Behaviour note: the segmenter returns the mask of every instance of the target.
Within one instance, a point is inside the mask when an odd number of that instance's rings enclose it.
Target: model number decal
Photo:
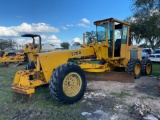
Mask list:
[[[81,54],[81,51],[75,51],[77,52],[72,52],[71,55],[73,56]]]

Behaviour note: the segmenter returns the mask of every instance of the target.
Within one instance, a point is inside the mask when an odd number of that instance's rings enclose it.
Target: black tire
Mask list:
[[[142,68],[141,61],[138,59],[130,59],[127,65],[126,70],[128,73],[134,73],[135,77],[134,75],[134,78],[137,79],[141,77]],[[139,68],[137,68],[138,65]],[[138,71],[137,72],[137,70],[138,70]]]
[[[150,75],[152,72],[152,63],[150,59],[146,58],[145,58],[141,60],[142,68],[142,75]]]
[[[28,70],[35,69],[35,65],[33,61],[29,62],[26,66],[25,70]]]
[[[55,99],[62,103],[64,103],[71,104],[80,100],[83,96],[86,89],[86,85],[87,85],[86,81],[85,74],[81,68],[77,65],[73,63],[67,63],[60,66],[55,70],[54,71],[50,79],[49,89],[50,89],[51,96]],[[64,88],[70,89],[69,93],[75,94],[73,95],[67,95],[70,94],[66,92],[69,92]],[[73,84],[76,82],[77,82],[77,84]],[[72,77],[69,76],[71,75]],[[71,78],[73,77],[74,79]],[[78,75],[78,79],[77,77]]]

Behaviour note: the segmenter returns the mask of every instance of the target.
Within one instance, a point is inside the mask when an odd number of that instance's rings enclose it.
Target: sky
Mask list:
[[[0,0],[0,39],[12,39],[16,41],[21,45],[26,43],[30,40],[24,38],[20,35],[27,33],[37,34],[41,35],[42,39],[42,43],[50,43],[59,46],[63,42],[69,42],[71,46],[75,42],[82,42],[82,34],[88,31],[95,31],[96,29],[93,23],[95,21],[110,18],[115,18],[121,20],[123,20],[128,17],[132,15],[131,8],[132,3],[131,0]]]

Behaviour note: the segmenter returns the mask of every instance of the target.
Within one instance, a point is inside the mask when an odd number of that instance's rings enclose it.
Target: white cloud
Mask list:
[[[86,28],[89,28],[89,26],[83,23],[79,23],[79,24],[76,25],[78,26]]]
[[[33,39],[31,38],[28,39],[24,38],[16,38],[15,41],[20,45],[29,44],[27,43],[32,43]]]
[[[54,35],[47,37],[45,41],[45,43],[51,43],[57,46],[60,45],[61,41],[60,39],[59,39]]]
[[[70,27],[75,26],[72,24],[68,24],[65,26]]]
[[[39,23],[35,24],[35,23],[30,24],[26,23],[23,23],[19,26],[13,26],[12,29],[20,33],[28,32],[37,33],[49,33],[53,32],[56,33],[60,31],[58,29],[44,23]]]
[[[82,40],[79,38],[77,37],[73,39],[73,42],[77,42],[82,43]]]
[[[87,18],[83,18],[82,21],[83,22],[87,24],[90,24],[90,22]]]
[[[56,37],[58,36],[53,35],[49,36],[41,35],[42,41],[42,43],[48,43],[52,44],[56,46],[60,46],[60,42],[61,43],[63,42],[61,40]],[[22,45],[30,43],[32,43],[33,39],[30,37],[23,37],[19,38],[17,37],[13,39],[19,44],[17,45]]]
[[[76,37],[74,38],[73,39],[68,41],[68,42],[70,45],[71,46],[76,42],[78,42],[82,44],[82,40],[80,38]]]
[[[3,37],[10,36],[18,36],[19,34],[15,31],[10,28],[11,27],[6,27],[0,26],[0,36],[5,36]]]
[[[41,39],[43,40],[47,38],[47,36],[45,35],[41,35]]]
[[[44,23],[39,23],[35,24],[35,23],[30,24],[26,23],[22,23],[22,24],[18,26],[14,26],[8,27],[0,26],[0,36],[5,36],[5,37],[9,36],[7,37],[14,36],[19,36],[23,33],[55,33],[59,32],[59,29],[52,26],[48,25]]]
[[[87,18],[84,18],[80,20],[83,22],[76,24],[78,25],[68,24],[66,25],[67,27],[80,26],[80,27],[89,28],[89,25],[87,25],[91,23],[90,22]]]
[[[62,27],[62,29],[67,30],[67,28],[66,27]]]

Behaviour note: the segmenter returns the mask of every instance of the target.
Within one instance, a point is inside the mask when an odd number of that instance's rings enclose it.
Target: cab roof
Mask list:
[[[99,20],[94,22],[94,25],[98,25],[107,23],[108,22],[118,22],[124,24],[128,26],[130,26],[130,24],[126,22],[119,20],[118,20],[114,18],[106,18],[108,19]]]
[[[23,37],[33,37],[31,38],[36,37],[40,37],[40,35],[36,34],[24,34],[20,36]]]

